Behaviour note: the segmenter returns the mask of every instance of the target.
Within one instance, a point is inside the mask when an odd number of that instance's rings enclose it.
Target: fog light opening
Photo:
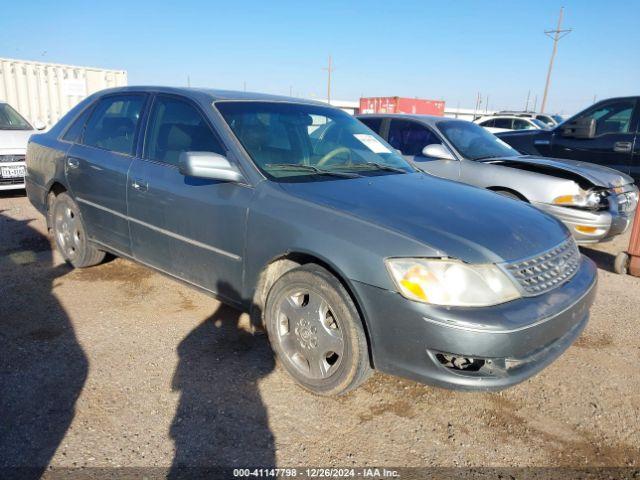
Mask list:
[[[478,372],[485,364],[485,360],[469,357],[458,356],[442,353],[436,353],[436,359],[445,367],[455,370],[471,372]]]

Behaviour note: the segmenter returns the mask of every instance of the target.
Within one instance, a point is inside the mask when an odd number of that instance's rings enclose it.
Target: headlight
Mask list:
[[[490,264],[474,265],[466,264],[456,260],[442,259],[417,259],[398,258],[386,260],[386,265],[393,279],[401,294],[408,299],[437,305],[456,306],[472,306],[476,307],[500,304],[517,298],[521,296],[514,284],[496,265]]]
[[[554,204],[565,206],[570,206],[594,209],[602,206],[602,197],[600,192],[579,190],[581,191],[578,195],[563,195],[556,197],[553,201]]]

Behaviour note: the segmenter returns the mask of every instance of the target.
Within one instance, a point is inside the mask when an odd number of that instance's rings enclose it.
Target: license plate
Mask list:
[[[0,173],[2,178],[19,178],[25,176],[25,166],[4,166],[0,168]]]

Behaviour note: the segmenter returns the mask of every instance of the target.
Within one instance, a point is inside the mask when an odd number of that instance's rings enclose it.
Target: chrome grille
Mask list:
[[[572,236],[558,246],[542,254],[522,261],[514,262],[506,265],[506,270],[520,286],[525,295],[531,296],[541,294],[549,291],[572,278],[579,268],[581,255]]]
[[[22,155],[0,155],[0,163],[25,162],[25,156],[24,154]]]

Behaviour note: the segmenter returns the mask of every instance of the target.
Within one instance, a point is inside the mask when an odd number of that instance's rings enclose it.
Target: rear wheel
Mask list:
[[[52,225],[52,231],[58,251],[60,252],[65,260],[77,268],[88,267],[99,263],[105,258],[105,252],[99,250],[89,243],[86,237],[86,230],[77,205],[71,197],[65,193],[61,193],[54,198],[51,215]]]
[[[271,344],[281,364],[301,386],[319,395],[340,395],[360,385],[371,372],[366,339],[359,314],[351,298],[339,281],[325,269],[315,264],[307,264],[286,273],[276,281],[267,298],[265,320]]]

